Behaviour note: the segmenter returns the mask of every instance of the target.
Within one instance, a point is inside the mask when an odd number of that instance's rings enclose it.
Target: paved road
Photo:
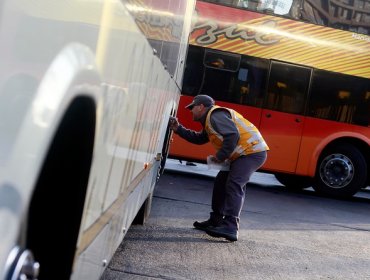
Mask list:
[[[350,200],[336,200],[317,196],[311,191],[293,193],[286,190],[269,175],[256,173],[248,187],[246,202],[242,212],[239,241],[233,243],[222,239],[213,238],[200,231],[193,229],[192,224],[195,219],[207,219],[210,207],[212,184],[212,171],[208,177],[172,172],[169,169],[161,179],[156,189],[150,218],[146,226],[132,226],[101,279],[107,280],[120,279],[236,279],[347,279],[370,279],[370,195],[367,191]]]

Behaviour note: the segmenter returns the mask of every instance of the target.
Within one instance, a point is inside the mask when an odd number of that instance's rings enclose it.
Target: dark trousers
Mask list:
[[[249,181],[251,174],[262,166],[266,160],[267,156],[267,152],[264,151],[240,157],[232,162],[230,166],[230,171],[220,171],[216,177],[214,184],[212,199],[212,206],[211,219],[214,223],[232,230],[238,230],[239,228],[240,215],[244,202],[246,189],[246,185]]]

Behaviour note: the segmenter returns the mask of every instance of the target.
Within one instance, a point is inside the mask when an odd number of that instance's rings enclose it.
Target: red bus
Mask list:
[[[319,17],[321,9],[318,5],[311,19],[308,6],[313,12],[315,0],[297,2],[293,1],[291,9],[263,9],[256,5],[241,7],[211,3],[216,1],[197,1],[196,10],[187,58],[181,97],[177,114],[180,122],[191,129],[200,130],[200,126],[192,121],[190,111],[184,108],[197,94],[207,94],[213,97],[218,105],[235,109],[256,125],[260,129],[270,148],[268,159],[261,171],[273,173],[282,184],[290,188],[305,188],[311,186],[317,191],[325,195],[343,197],[351,196],[369,185],[370,131],[369,127],[370,113],[370,36],[370,21],[358,23],[357,28],[345,25],[346,21],[341,25],[333,19],[324,21],[325,13],[319,22],[328,26],[306,22]],[[200,146],[192,145],[174,134],[169,157],[200,162],[215,151],[210,144]],[[279,11],[287,14],[277,15]],[[254,2],[241,1],[245,4]]]

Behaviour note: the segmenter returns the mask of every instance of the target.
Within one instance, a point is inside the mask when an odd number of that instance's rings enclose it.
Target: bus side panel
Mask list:
[[[103,228],[99,228],[99,232],[95,232],[92,230],[85,232],[85,238],[91,238],[92,242],[78,257],[75,264],[76,270],[72,275],[72,279],[91,279],[97,275],[101,275],[106,267],[106,266],[128,230],[136,214],[139,210],[143,200],[145,200],[149,194],[153,192],[155,181],[153,178],[156,173],[156,168],[159,168],[157,163],[139,182],[127,197],[121,196],[111,206],[101,217],[100,221],[110,221],[103,224]]]
[[[153,46],[148,43],[148,39],[151,44],[160,42],[163,38],[153,38],[142,29],[143,24],[151,28],[162,30],[163,26],[158,26],[151,21],[152,17],[148,13],[147,18],[137,15],[131,5],[127,6],[134,17],[132,21],[127,20],[124,25],[130,27],[130,32],[121,36],[115,36],[115,41],[108,42],[104,47],[108,57],[104,62],[104,70],[112,75],[112,83],[106,88],[104,104],[110,103],[109,107],[104,109],[105,119],[100,120],[102,132],[98,135],[97,144],[100,148],[96,150],[96,156],[92,166],[88,197],[76,259],[76,269],[73,275],[73,279],[93,279],[102,273],[104,264],[109,261],[145,200],[151,195],[156,181],[159,163],[156,158],[157,154],[161,153],[169,116],[174,110],[179,98],[180,91],[172,74],[177,73],[177,78],[181,80],[182,70],[177,69],[181,66],[180,60],[184,60],[185,50],[179,50],[179,45],[186,45],[188,37],[182,33],[189,30],[190,19],[194,2],[180,1],[147,2],[154,9],[162,10],[180,8],[184,21],[177,22],[180,31],[177,43],[167,45],[168,42],[161,42],[166,46],[165,50],[158,49],[153,52]],[[147,4],[134,1],[128,1],[140,6]],[[176,54],[173,62],[168,54]],[[173,63],[170,68],[163,65],[169,62]],[[108,11],[113,14],[117,13],[117,9]],[[122,50],[117,50],[117,46],[122,46]],[[174,23],[166,21],[170,26]],[[114,70],[111,74],[112,68],[114,64]],[[103,165],[101,159],[105,159]],[[101,169],[105,170],[103,175]]]
[[[265,109],[264,108],[261,124],[259,128],[270,149],[266,163],[263,165],[263,169],[271,171],[294,173],[296,169],[297,160],[300,147],[302,131],[304,126],[305,119],[306,118],[300,115],[292,114]]]
[[[303,133],[296,173],[297,175],[301,175],[313,177],[315,174],[317,162],[321,152],[330,142],[343,137],[349,137],[369,143],[370,136],[368,127],[355,126],[348,124],[307,117],[305,123],[305,127]]]
[[[75,248],[73,279],[98,279],[143,203],[152,193],[158,175],[159,161],[169,117],[176,109],[180,93],[178,84],[181,80],[188,36],[195,1],[178,0],[144,1],[129,0],[125,1],[55,1],[39,0],[37,5],[32,1],[11,0],[1,2],[0,56],[2,61],[0,68],[0,125],[1,129],[0,146],[0,222],[0,238],[3,242],[0,251],[0,278],[5,279],[8,272],[13,273],[17,260],[11,259],[11,267],[7,261],[13,248],[27,249],[28,244],[37,244],[30,249],[45,257],[40,263],[42,271],[49,271],[39,279],[52,279],[52,275],[58,276],[59,269],[63,278],[69,273]],[[65,196],[52,195],[55,186],[51,183],[40,191],[37,182],[53,142],[57,137],[58,143],[66,139],[74,146],[73,136],[60,133],[60,120],[68,117],[68,105],[79,97],[89,98],[93,112],[87,117],[92,125],[89,147],[94,143],[91,168],[89,161],[84,171],[90,171],[88,184],[81,183],[84,193],[76,196],[76,188],[57,187]],[[150,26],[156,26],[154,34],[173,33],[175,37],[160,38],[159,45],[164,46],[166,38],[171,41],[166,50],[161,48],[154,51],[143,31],[138,26],[138,18],[143,19]],[[61,235],[72,235],[68,240],[68,263],[65,269],[58,267],[65,254]],[[47,224],[37,215],[28,216],[29,204],[40,212],[55,216]],[[52,182],[60,177],[75,179],[68,172],[68,168],[62,170],[56,169],[54,176],[48,176]],[[75,214],[68,198],[77,196],[82,199],[76,200],[83,216],[80,224],[80,213]],[[28,241],[42,231],[47,240],[40,238],[34,243]],[[80,151],[76,148],[60,154],[78,155]],[[78,130],[81,122],[71,121],[73,129]],[[53,209],[58,207],[58,215],[66,218],[62,224]],[[46,258],[55,264],[43,269]],[[70,216],[79,217],[72,226]],[[44,200],[49,200],[47,204],[35,203]],[[27,236],[31,227],[33,236]],[[166,65],[167,61],[172,63],[170,68]],[[60,162],[53,157],[51,162]],[[144,17],[136,13],[144,12]],[[46,187],[48,196],[43,192]]]

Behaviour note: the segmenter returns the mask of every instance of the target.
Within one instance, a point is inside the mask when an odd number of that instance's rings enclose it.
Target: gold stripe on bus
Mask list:
[[[316,28],[315,30],[311,30],[308,34],[305,35],[308,36],[315,37],[325,39],[325,37],[331,34],[331,33],[326,32],[320,28]]]
[[[368,69],[365,69],[366,67],[365,67],[361,69],[362,68],[359,69],[349,70],[347,71],[353,75],[357,76],[362,75],[368,71]]]
[[[281,51],[276,49],[278,48],[277,47],[265,46],[261,46],[256,44],[248,47],[244,47],[240,48],[240,51],[242,54],[249,55],[259,56],[265,58],[271,58],[271,55],[268,54],[270,53],[274,54]],[[291,45],[287,48],[291,49]]]
[[[277,21],[277,29],[280,30],[287,31],[290,33],[294,33],[298,30],[298,34],[307,33],[314,34],[319,32],[323,32],[323,30],[321,26],[310,24],[302,24],[302,22],[292,21],[288,20],[284,20],[287,22],[291,22],[292,23],[285,24],[284,21]]]
[[[320,61],[324,59],[326,59],[327,55],[327,51],[325,50],[321,50],[323,51],[310,52],[305,54],[301,56],[300,57],[300,63],[305,64],[313,63],[315,61]]]
[[[338,34],[338,32],[326,32],[321,34],[323,35],[318,37],[324,37],[323,39],[327,40],[328,41],[343,43],[346,38],[350,38],[351,42],[353,40],[349,34]],[[355,43],[354,41],[353,43]]]
[[[308,59],[301,56],[296,55],[298,56],[284,57],[288,60],[292,61],[296,61],[296,63],[302,64],[314,67],[314,66],[325,69],[323,65],[323,61],[326,61],[327,55],[328,54],[322,54],[319,56],[312,56]],[[336,61],[342,56],[342,52],[332,52],[331,55],[331,60]],[[329,68],[332,70],[339,64],[335,63],[331,66],[327,66],[329,70]]]
[[[300,23],[298,23],[291,26],[289,25],[283,25],[285,26],[278,25],[278,28],[284,30],[289,30],[289,32],[294,33],[295,31],[299,31],[299,33],[304,32],[302,31],[311,32],[318,32],[318,31],[322,32],[322,30],[319,26],[315,25],[310,25],[302,26],[302,24]]]
[[[241,45],[236,46],[234,50],[232,50],[236,53],[245,54],[249,54],[253,53],[254,49],[256,49],[256,46],[244,44],[239,44]]]
[[[368,61],[370,56],[370,43],[367,36],[357,38],[352,33],[316,25],[267,16],[239,23],[237,31],[242,30],[261,32],[258,25],[262,24],[268,20],[274,20],[278,26],[269,33],[272,38],[277,38],[281,41],[273,45],[259,45],[254,38],[244,41],[240,38],[236,39],[229,39],[222,35],[217,35],[217,41],[209,45],[203,46],[216,49],[260,57],[270,59],[278,59],[333,71],[337,71],[339,65],[346,65],[343,72],[349,74],[348,69],[352,66],[356,66],[352,61],[364,59]],[[365,70],[361,69],[358,71],[351,70],[351,72],[361,73],[365,77],[370,77],[370,66]],[[195,38],[192,38],[191,44],[197,45]],[[335,62],[333,63],[333,57],[335,57]]]
[[[348,36],[338,36],[338,34],[331,34],[333,35],[325,36],[326,41],[327,40],[330,40],[331,44],[333,44],[333,47],[336,48],[336,46],[340,46],[344,45],[348,47],[349,46],[352,48],[350,49],[356,52],[356,48],[361,48],[357,51],[361,51],[362,48],[366,46],[361,43],[363,42],[353,42],[353,39]]]
[[[150,163],[147,169],[142,170],[123,192],[122,192],[106,211],[86,230],[83,233],[77,249],[77,255],[80,255],[94,240],[103,229],[109,222],[123,204],[130,194],[145,177],[154,165]]]
[[[357,69],[349,72],[353,73],[351,74],[354,75],[359,76],[363,76],[367,74],[369,72],[368,67],[367,65],[364,69]]]
[[[315,63],[316,61],[322,61],[322,59],[327,60],[327,56],[328,54],[327,50],[324,50],[320,51],[320,55],[325,55],[319,60],[317,60],[316,54],[317,55],[316,49],[311,50],[307,52],[302,52],[302,51],[298,49],[298,51],[294,52],[289,52],[289,54],[284,56],[287,59],[296,60],[300,62],[304,61],[303,60],[307,61],[307,63]],[[334,50],[330,52],[330,59],[332,59],[337,54],[346,54],[342,51],[338,50]],[[307,59],[307,55],[311,55],[311,58],[308,62]]]
[[[224,47],[222,49],[226,50],[224,51],[235,52],[233,53],[238,52],[235,50],[241,47],[249,47],[249,51],[250,51],[254,48],[256,44],[252,42],[247,42],[240,40],[238,41],[240,42],[235,42],[235,44],[228,44],[230,45],[223,43]],[[219,46],[217,45],[211,47],[215,48],[219,48]],[[258,49],[262,47],[260,46],[256,47],[258,48]]]
[[[232,52],[237,53],[248,55],[253,55],[258,48],[254,45],[250,44],[251,45],[245,44],[240,44],[236,46],[232,49]]]
[[[369,67],[368,66],[368,62],[367,61],[363,61],[360,63],[356,63],[354,66],[354,64],[349,62],[344,64],[338,64],[332,67],[338,71],[351,72],[351,73],[356,72],[360,69],[365,69],[360,71],[368,70],[367,71],[369,70],[365,68]]]
[[[234,45],[232,45],[228,46],[227,51],[235,53],[242,53],[235,50],[239,49],[242,46],[248,49],[248,52],[251,53],[253,52],[253,46],[254,45],[250,44],[249,45],[244,43],[243,41],[242,43]]]
[[[256,55],[261,56],[268,58],[280,57],[283,54],[285,58],[286,54],[294,54],[296,53],[301,54],[302,52],[302,48],[304,48],[306,44],[300,43],[299,44],[291,45],[283,45],[275,46],[266,50],[260,49],[256,52]]]
[[[236,46],[235,47],[233,50],[234,52],[246,55],[254,56],[256,52],[257,51],[261,48],[260,47],[255,45],[248,45],[245,44]]]
[[[310,50],[303,52],[302,53],[302,49],[299,49],[303,46],[299,46],[298,48],[298,52],[300,60],[306,60],[311,57],[312,58],[318,58],[316,57],[321,56],[325,58],[326,58],[327,54],[327,52],[326,50],[314,51]],[[288,56],[287,54],[287,57],[292,57],[290,58],[298,57],[298,55],[296,54],[293,55],[293,53],[290,52]],[[296,47],[295,49],[297,49]]]
[[[354,60],[353,57],[348,57],[344,58],[339,59],[341,60],[335,59],[331,59],[331,61],[326,61],[319,64],[323,67],[332,67],[330,68],[337,67],[341,67],[342,65],[355,66]],[[370,62],[365,59],[359,61],[363,62],[361,64],[366,62],[368,63]]]
[[[260,49],[256,54],[260,56],[265,56],[263,57],[269,58],[277,56],[279,56],[279,54],[284,54],[288,53],[291,54],[296,53],[301,54],[302,52],[302,48],[305,47],[305,44],[301,43],[301,44],[290,45],[282,46],[277,46],[273,48],[267,49],[269,50],[264,50]]]
[[[242,45],[248,44],[250,48],[257,49],[265,49],[263,50],[278,48],[276,47],[280,46],[280,48],[283,43],[284,39],[280,41],[280,42],[273,45],[262,45],[255,42],[257,41],[253,40],[245,41],[240,41],[238,45],[235,46],[235,49],[242,47],[245,47]],[[276,38],[275,34],[270,36],[265,36],[265,39],[267,39],[271,37],[274,38]]]
[[[231,45],[236,45],[236,44],[244,43],[246,42],[242,42],[241,39],[231,40],[226,39],[224,35],[221,36],[216,42],[216,43],[210,45],[210,47],[218,49],[221,49],[226,50],[227,47]],[[239,40],[239,43],[238,42]]]

